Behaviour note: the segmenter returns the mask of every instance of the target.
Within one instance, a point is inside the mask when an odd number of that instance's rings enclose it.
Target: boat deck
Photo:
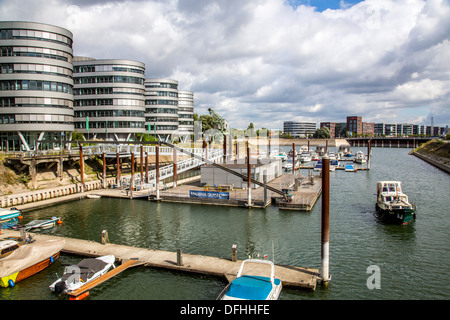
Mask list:
[[[119,261],[134,260],[138,260],[140,264],[150,267],[167,269],[223,277],[230,281],[234,279],[241,265],[242,261],[238,259],[235,263],[230,259],[182,253],[181,258],[181,264],[178,260],[178,252],[174,252],[135,247],[110,243],[104,244],[89,240],[85,240],[47,235],[35,233],[30,233],[36,241],[60,238],[65,239],[65,244],[62,252],[81,256],[96,257],[113,254]],[[300,289],[315,290],[319,276],[318,275],[318,269],[314,269],[295,266],[275,265],[275,276],[281,280],[284,287],[288,287]],[[13,237],[20,237],[19,231],[9,230],[2,230],[2,238]]]

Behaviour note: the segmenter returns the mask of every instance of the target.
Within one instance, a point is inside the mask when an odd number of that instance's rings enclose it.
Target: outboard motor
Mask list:
[[[65,281],[60,281],[56,283],[54,288],[55,292],[55,293],[59,294],[63,293],[66,288],[66,284]]]

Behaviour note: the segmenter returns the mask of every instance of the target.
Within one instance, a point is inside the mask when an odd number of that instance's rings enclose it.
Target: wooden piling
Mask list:
[[[159,145],[156,145],[155,148],[155,154],[156,178],[156,199],[158,200],[160,199],[159,184]]]
[[[173,149],[173,187],[174,189],[177,185],[177,151],[174,147]]]
[[[321,226],[321,279],[323,283],[327,283],[330,279],[329,272],[329,201],[330,197],[329,178],[329,171],[330,161],[329,156],[325,154],[322,158],[322,166],[323,164],[322,173],[322,203]]]
[[[82,146],[80,144],[80,167],[81,183],[83,190],[84,188],[84,162]]]

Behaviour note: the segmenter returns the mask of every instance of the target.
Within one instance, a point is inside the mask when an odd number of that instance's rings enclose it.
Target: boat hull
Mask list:
[[[43,270],[51,265],[59,256],[61,252],[58,252],[50,257],[34,265],[20,271],[4,277],[0,278],[0,287],[6,287],[10,286],[11,282],[14,284],[27,278]]]
[[[377,203],[376,205],[376,211],[377,217],[381,220],[386,223],[404,225],[414,221],[415,217],[415,208],[401,209],[385,209],[381,208]]]

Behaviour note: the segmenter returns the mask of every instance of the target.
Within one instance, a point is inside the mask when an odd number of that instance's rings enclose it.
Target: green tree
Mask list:
[[[324,126],[321,128],[316,130],[313,136],[315,138],[330,138],[330,132],[328,128]]]

